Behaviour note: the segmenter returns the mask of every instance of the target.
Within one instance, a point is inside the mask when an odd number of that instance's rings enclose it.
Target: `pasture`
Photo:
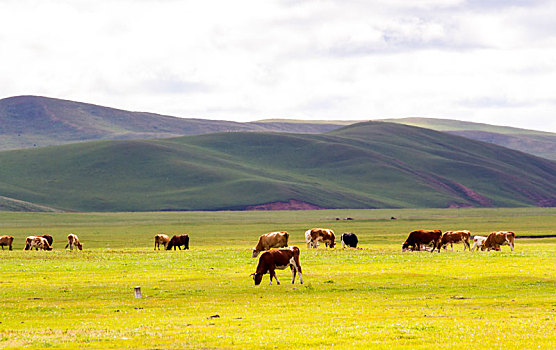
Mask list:
[[[14,251],[0,251],[0,347],[5,349],[26,348],[223,348],[230,349],[259,348],[458,348],[556,348],[556,238],[518,239],[513,253],[504,245],[501,252],[463,252],[463,245],[454,245],[454,252],[401,252],[401,244],[413,229],[467,230],[485,235],[494,230],[510,230],[519,235],[556,234],[556,208],[522,208],[511,209],[341,210],[257,212],[63,213],[0,213],[0,235],[14,235]],[[277,271],[281,285],[268,285],[269,278],[266,274],[261,285],[256,287],[249,275],[255,271],[258,259],[251,259],[251,250],[260,234],[283,229],[290,233],[290,244],[300,247],[304,284],[291,284],[290,269]],[[362,250],[335,248],[307,250],[303,232],[310,227],[332,227],[338,238],[342,232],[356,232]],[[154,235],[160,231],[171,235],[187,232],[191,237],[189,251],[154,251]],[[24,237],[32,234],[51,234],[54,238],[53,251],[23,251]],[[81,252],[64,250],[67,233],[76,233],[85,247]],[[140,286],[144,298],[134,299],[134,286]],[[352,221],[335,219],[353,217]]]

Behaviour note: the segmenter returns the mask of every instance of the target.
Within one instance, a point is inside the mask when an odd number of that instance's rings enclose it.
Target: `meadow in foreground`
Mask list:
[[[177,213],[35,214],[0,213],[0,233],[16,236],[14,251],[0,251],[0,348],[321,348],[427,348],[432,347],[459,348],[556,348],[556,239],[516,240],[516,250],[511,253],[506,245],[501,252],[462,252],[462,245],[441,254],[425,252],[401,253],[401,244],[410,230],[422,228],[465,229],[484,234],[498,229],[515,231],[517,235],[553,234],[556,226],[556,210],[532,208],[528,209],[452,210],[379,210],[252,213],[239,212]],[[250,251],[259,235],[272,230],[290,231],[290,244],[300,246],[305,285],[291,284],[291,272],[287,270],[277,272],[282,284],[269,286],[266,274],[260,287],[255,287],[249,274],[255,271],[257,259],[252,259]],[[358,234],[362,249],[305,249],[303,230],[314,226],[330,227],[339,233],[350,231]],[[156,232],[190,233],[192,250],[187,251],[153,251],[153,237]],[[52,234],[55,240],[53,252],[22,251],[24,236],[36,233]],[[84,252],[64,251],[65,235],[76,232],[84,244]],[[134,286],[141,286],[143,298],[134,299]],[[353,222],[334,219],[353,216]]]

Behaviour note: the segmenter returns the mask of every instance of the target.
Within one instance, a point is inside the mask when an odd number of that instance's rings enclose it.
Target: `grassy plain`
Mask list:
[[[421,228],[468,229],[477,234],[485,234],[493,230],[513,230],[517,235],[556,234],[556,210],[552,208],[519,209],[365,210],[344,210],[259,212],[59,213],[0,213],[0,234],[15,235],[15,251],[0,251],[0,348],[313,348],[501,348],[556,348],[556,239],[519,239],[513,253],[505,245],[500,252],[462,252],[462,246],[446,252],[432,254],[427,252],[401,253],[401,243],[410,230]],[[291,236],[290,243],[300,246],[305,285],[291,284],[290,270],[277,272],[282,284],[269,286],[266,275],[261,286],[255,287],[249,274],[255,271],[257,260],[250,258],[250,249],[260,234],[274,230],[288,230]],[[338,233],[350,231],[359,234],[361,250],[326,249],[306,250],[302,232],[313,226],[331,227]],[[153,251],[153,237],[156,232],[190,233],[192,250],[187,251]],[[55,237],[54,252],[22,252],[24,236],[47,232]],[[84,252],[64,251],[65,237],[70,232],[78,233],[84,245]],[[143,298],[134,299],[134,286],[141,286]],[[353,221],[335,219],[353,217]]]

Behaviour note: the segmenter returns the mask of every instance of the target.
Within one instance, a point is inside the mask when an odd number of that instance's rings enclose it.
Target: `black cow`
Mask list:
[[[173,246],[174,250],[175,250],[177,246],[179,250],[181,250],[181,246],[184,246],[184,249],[189,249],[189,237],[187,234],[175,235],[171,238],[166,247],[166,250],[171,250]]]
[[[355,234],[350,232],[347,232],[342,234],[341,239],[342,247],[345,248],[346,244],[348,247],[355,248],[356,248],[358,243],[358,239],[356,235]]]

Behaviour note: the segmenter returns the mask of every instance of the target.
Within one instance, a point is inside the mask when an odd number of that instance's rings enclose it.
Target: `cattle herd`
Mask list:
[[[42,235],[36,236],[30,236],[26,237],[25,243],[24,250],[33,250],[33,248],[36,250],[45,250],[49,251],[52,250],[53,236],[46,234]],[[77,235],[70,233],[67,237],[68,242],[64,249],[66,249],[69,247],[72,251],[74,246],[80,250],[82,250],[82,245]],[[13,244],[14,236],[5,235],[0,237],[0,245],[3,251],[5,246],[7,246],[9,250],[13,250]]]
[[[499,251],[501,245],[509,245],[512,252],[515,244],[515,233],[507,231],[495,231],[486,236],[473,236],[473,248],[470,244],[471,233],[466,230],[441,232],[441,230],[417,230],[409,233],[408,237],[402,245],[402,251],[439,251],[443,248],[446,250],[449,243],[452,250],[454,243],[462,243],[465,250],[475,251],[475,249]],[[261,283],[263,275],[269,273],[271,285],[274,278],[277,284],[281,284],[275,274],[275,269],[283,269],[290,267],[293,274],[292,283],[294,283],[296,274],[299,274],[299,281],[303,284],[302,271],[299,258],[300,252],[299,248],[295,246],[288,246],[289,234],[285,230],[261,235],[252,251],[252,257],[256,258],[262,251],[256,270],[252,275],[256,286]],[[335,248],[335,235],[332,229],[316,228],[305,231],[305,239],[308,249],[318,247],[319,242],[323,242],[326,247]],[[189,238],[188,234],[174,235],[171,239],[168,235],[160,233],[154,237],[155,242],[154,249],[159,251],[161,244],[167,250],[184,248],[189,250]],[[24,250],[52,250],[53,237],[47,234],[36,236],[30,236],[26,238]],[[358,238],[354,233],[348,232],[342,234],[341,239],[342,247],[357,248]],[[64,249],[73,250],[73,246],[82,251],[82,245],[76,234],[69,234],[67,238],[68,242]],[[5,246],[12,251],[13,236],[0,236],[0,245],[3,251]]]

